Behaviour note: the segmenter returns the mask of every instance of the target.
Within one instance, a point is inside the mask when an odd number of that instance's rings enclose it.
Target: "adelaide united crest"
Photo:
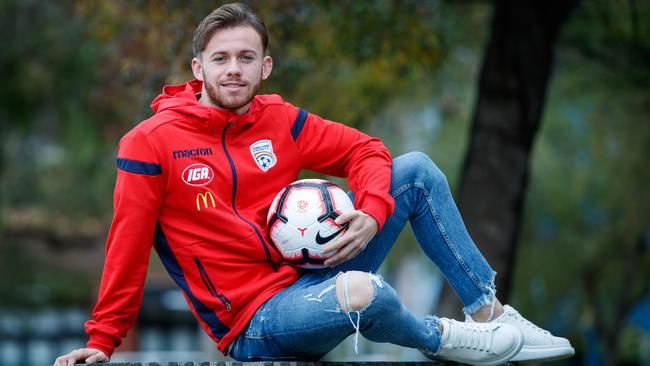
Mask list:
[[[250,145],[250,150],[253,157],[255,161],[259,168],[265,172],[267,171],[275,165],[277,161],[276,155],[273,153],[273,149],[271,140],[260,140]]]

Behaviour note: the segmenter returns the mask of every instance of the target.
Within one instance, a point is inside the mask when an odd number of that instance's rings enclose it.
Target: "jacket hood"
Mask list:
[[[176,85],[168,85],[164,86],[161,94],[154,99],[150,106],[156,114],[166,111],[171,111],[185,115],[189,119],[194,121],[209,128],[216,128],[223,125],[228,122],[252,123],[255,118],[250,118],[258,108],[257,97],[253,99],[251,106],[248,112],[242,115],[203,104],[198,101],[197,97],[202,91],[202,82],[195,79],[184,83]]]

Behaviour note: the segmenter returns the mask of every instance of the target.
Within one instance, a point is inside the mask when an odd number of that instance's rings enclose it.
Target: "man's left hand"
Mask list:
[[[377,232],[378,228],[378,224],[373,217],[359,210],[354,211],[341,215],[335,220],[337,224],[341,225],[348,222],[349,226],[344,235],[334,242],[323,247],[323,252],[327,252],[333,250],[337,250],[336,254],[326,260],[324,264],[331,267],[338,265],[355,257],[359,253],[364,250],[368,243],[374,236]]]

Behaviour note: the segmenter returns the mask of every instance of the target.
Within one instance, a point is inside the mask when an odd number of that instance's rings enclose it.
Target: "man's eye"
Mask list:
[[[242,55],[240,59],[244,62],[250,62],[254,61],[254,57],[245,55],[243,57]]]
[[[223,57],[217,57],[212,60],[216,61],[214,62],[221,63],[225,62],[226,59]]]

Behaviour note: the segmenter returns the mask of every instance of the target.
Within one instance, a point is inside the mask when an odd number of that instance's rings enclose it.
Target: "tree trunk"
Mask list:
[[[540,122],[545,99],[545,95],[552,64],[554,46],[560,29],[578,0],[526,1],[496,0],[494,9],[491,34],[481,71],[478,100],[475,111],[469,149],[465,158],[459,189],[459,207],[471,236],[497,274],[496,281],[499,297],[504,303],[509,298],[511,275],[521,221],[523,201],[527,183],[529,157],[532,144]],[[440,311],[457,315],[458,302],[450,304],[452,296],[443,296]]]

